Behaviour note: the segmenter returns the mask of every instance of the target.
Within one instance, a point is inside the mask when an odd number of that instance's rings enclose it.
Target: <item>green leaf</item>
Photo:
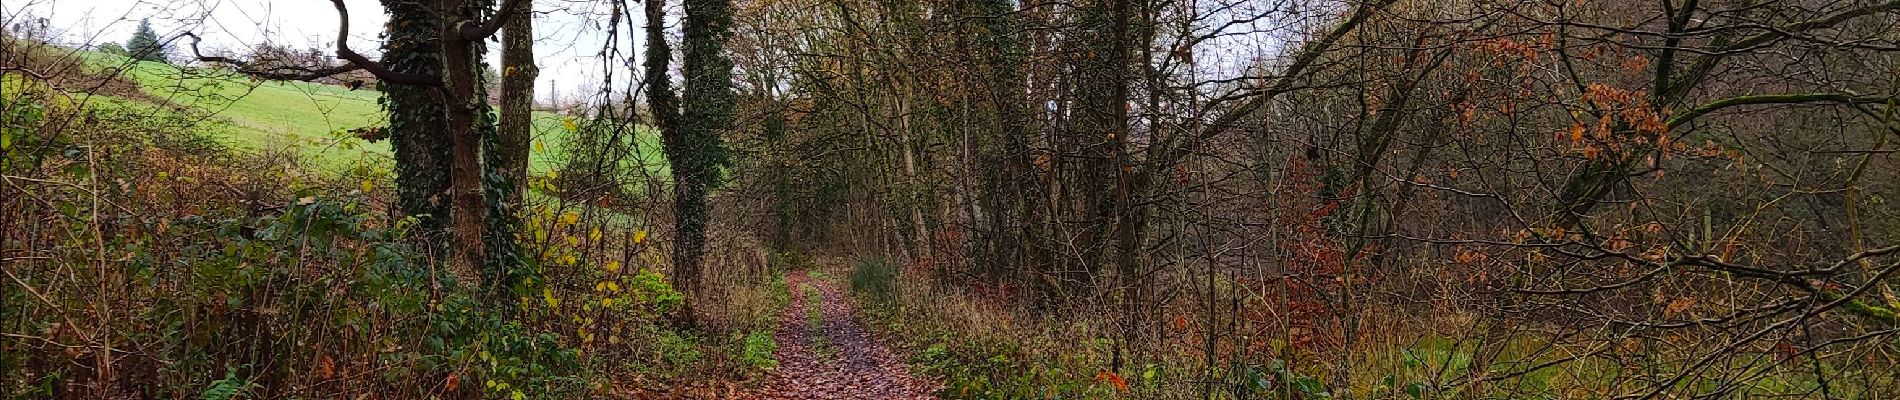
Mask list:
[[[1416,382],[1406,385],[1404,390],[1407,395],[1415,399],[1421,399],[1424,395],[1424,384],[1422,383]]]
[[[1312,377],[1296,375],[1291,377],[1289,384],[1301,393],[1313,398],[1331,398],[1330,394],[1326,389],[1323,383]]]
[[[226,378],[211,382],[211,384],[202,395],[201,398],[205,400],[227,400],[235,398],[240,391],[249,384],[248,381],[238,379],[236,375],[237,370],[234,366],[228,369]]]

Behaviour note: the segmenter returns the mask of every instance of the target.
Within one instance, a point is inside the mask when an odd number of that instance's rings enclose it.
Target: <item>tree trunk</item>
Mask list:
[[[1041,266],[1035,261],[1045,257],[1033,254],[1040,248],[1033,245],[1034,198],[1029,197],[1034,184],[1032,156],[1029,151],[1030,133],[1026,103],[1024,74],[1020,65],[1025,59],[1024,43],[1016,34],[1019,28],[1014,2],[1009,0],[980,0],[974,6],[974,20],[982,22],[976,27],[980,47],[993,48],[993,52],[984,53],[985,71],[989,77],[987,101],[995,115],[995,129],[1000,138],[1001,154],[993,155],[986,163],[1002,164],[1005,168],[988,168],[984,176],[991,200],[985,202],[989,207],[988,219],[992,257],[988,270],[990,281],[998,284],[1008,281],[1011,274],[1035,270]]]
[[[934,197],[928,196],[918,172],[910,111],[911,92],[907,81],[896,98],[895,110],[899,119],[898,143],[909,200],[909,216],[912,232],[913,262],[924,262],[934,266],[934,252],[931,247],[932,243],[923,210],[929,204],[934,203]]]
[[[689,326],[694,323],[693,302],[698,300],[702,256],[710,214],[706,198],[719,181],[727,156],[718,134],[729,127],[733,117],[735,100],[731,83],[732,63],[724,53],[724,44],[730,34],[733,13],[730,0],[687,0],[685,4],[684,35],[684,93],[679,118],[673,122],[662,121],[664,148],[671,166],[675,192],[674,213],[676,232],[673,281],[676,288],[687,295],[687,305],[681,315]],[[657,100],[661,91],[671,92],[663,82],[666,78],[665,58],[671,55],[664,46],[663,35],[656,34],[660,28],[659,8],[651,3],[647,7],[649,26],[648,80],[656,82],[647,89],[657,98],[649,100],[657,116],[672,112]]]
[[[660,131],[666,156],[671,165],[674,182],[674,212],[676,241],[673,253],[674,269],[671,280],[675,288],[688,295],[680,316],[681,321],[691,325],[693,321],[693,295],[697,280],[697,255],[689,256],[685,253],[697,251],[698,242],[686,243],[692,236],[687,231],[700,228],[688,220],[692,211],[690,193],[698,191],[692,187],[695,181],[691,179],[690,164],[681,161],[689,158],[682,147],[679,102],[671,87],[670,67],[672,51],[665,38],[664,25],[664,0],[649,0],[644,5],[647,44],[645,66],[647,103],[656,128]]]
[[[442,48],[446,101],[446,113],[452,146],[450,199],[453,205],[451,232],[454,240],[451,267],[464,281],[482,285],[480,271],[486,254],[483,235],[485,210],[483,197],[480,158],[480,143],[482,138],[476,126],[479,116],[477,112],[478,104],[485,100],[475,97],[476,56],[472,48],[480,44],[463,39],[455,24],[442,24],[439,37],[444,43]],[[464,6],[464,0],[441,0],[439,10],[459,15]]]
[[[512,210],[519,210],[524,204],[528,170],[534,83],[538,75],[538,67],[534,64],[532,22],[532,1],[522,1],[515,10],[502,10],[513,15],[504,26],[502,45],[502,67],[498,126],[499,146],[495,151],[500,165],[496,167],[512,187],[507,189],[502,204]]]
[[[1089,222],[1083,241],[1082,263],[1091,276],[1099,269],[1113,229],[1119,228],[1121,199],[1118,195],[1124,160],[1123,156],[1128,130],[1128,66],[1130,49],[1128,45],[1128,0],[1100,0],[1090,6],[1083,18],[1085,33],[1080,44],[1084,49],[1076,69],[1078,118],[1071,133],[1084,143],[1082,150],[1085,161],[1082,183],[1085,196],[1084,212]]]
[[[397,208],[404,215],[417,218],[420,235],[428,242],[438,242],[450,213],[448,194],[450,179],[451,140],[448,136],[443,99],[439,91],[431,87],[384,82],[378,86],[384,93],[381,103],[388,118],[387,136],[393,151],[398,195]],[[385,65],[392,72],[438,77],[442,73],[441,46],[437,39],[442,21],[431,6],[412,1],[384,0],[383,5],[389,19],[383,48]]]

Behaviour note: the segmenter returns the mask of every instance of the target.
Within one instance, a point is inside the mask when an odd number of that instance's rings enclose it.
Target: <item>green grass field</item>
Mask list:
[[[121,68],[125,77],[139,85],[145,94],[172,104],[202,111],[232,125],[219,140],[240,150],[294,150],[302,158],[323,169],[338,170],[364,164],[381,165],[392,156],[387,141],[367,142],[346,133],[350,129],[384,124],[385,117],[378,102],[380,92],[369,88],[354,90],[342,87],[304,82],[259,81],[230,72],[196,68],[181,68],[163,63],[134,61],[122,56],[93,52],[81,52],[94,67]],[[560,161],[569,131],[562,115],[538,112],[534,116],[534,144],[531,150],[531,173],[538,175],[554,170]],[[666,173],[658,136],[643,128],[638,139],[642,159],[647,160],[650,172]]]

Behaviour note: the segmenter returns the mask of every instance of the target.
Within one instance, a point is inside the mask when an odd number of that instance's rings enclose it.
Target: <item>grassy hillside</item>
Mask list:
[[[98,57],[94,66],[123,66],[131,80],[91,73],[45,79],[20,73],[0,72],[0,214],[6,276],[0,304],[8,317],[0,325],[0,399],[189,398],[617,398],[626,384],[689,377],[736,380],[759,375],[772,363],[772,317],[781,314],[762,288],[714,287],[737,301],[722,308],[732,315],[706,331],[674,328],[662,320],[684,301],[664,276],[667,257],[638,214],[536,192],[517,226],[523,268],[536,270],[535,279],[513,289],[523,300],[514,307],[496,307],[469,282],[441,272],[427,237],[389,210],[397,194],[387,171],[387,147],[331,133],[381,121],[374,93],[313,85],[253,82],[237,77],[187,76],[198,71]],[[536,168],[550,169],[571,130],[559,117],[542,115]],[[286,148],[319,163],[287,163],[280,154],[244,150]],[[110,343],[111,350],[74,352],[90,343]],[[345,166],[331,173],[311,171],[327,165]]]
[[[221,139],[225,144],[241,149],[258,150],[294,149],[302,157],[325,169],[342,169],[362,164],[381,165],[392,156],[387,141],[370,142],[353,137],[346,132],[351,129],[382,124],[385,118],[378,102],[381,92],[369,88],[354,90],[342,87],[304,82],[259,81],[233,73],[137,61],[111,54],[88,52],[84,54],[96,66],[121,69],[124,77],[138,84],[144,92],[155,100],[200,111],[229,122],[232,127]],[[562,115],[538,112],[534,116],[534,146],[531,152],[531,173],[542,174],[555,169],[569,133]],[[657,164],[648,167],[655,172],[664,172],[658,136],[643,130],[639,140],[644,159]]]

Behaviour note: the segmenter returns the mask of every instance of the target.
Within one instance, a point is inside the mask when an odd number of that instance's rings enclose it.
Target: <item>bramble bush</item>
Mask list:
[[[5,123],[0,148],[5,148],[4,228],[10,283],[0,300],[8,311],[0,382],[9,398],[45,399],[118,397],[197,398],[303,397],[347,398],[370,393],[411,397],[573,398],[602,393],[607,378],[587,373],[597,365],[620,363],[623,355],[596,338],[612,337],[624,349],[667,335],[646,327],[684,301],[656,266],[662,257],[647,251],[634,268],[577,256],[575,237],[645,237],[598,224],[590,236],[570,214],[541,208],[521,234],[545,239],[526,262],[542,276],[519,289],[524,307],[501,307],[436,268],[439,259],[411,219],[391,218],[387,165],[358,165],[341,172],[313,172],[291,152],[239,152],[218,143],[228,124],[187,109],[154,106],[128,99],[67,93],[19,74],[3,74]],[[686,339],[682,354],[700,351],[698,341]]]

